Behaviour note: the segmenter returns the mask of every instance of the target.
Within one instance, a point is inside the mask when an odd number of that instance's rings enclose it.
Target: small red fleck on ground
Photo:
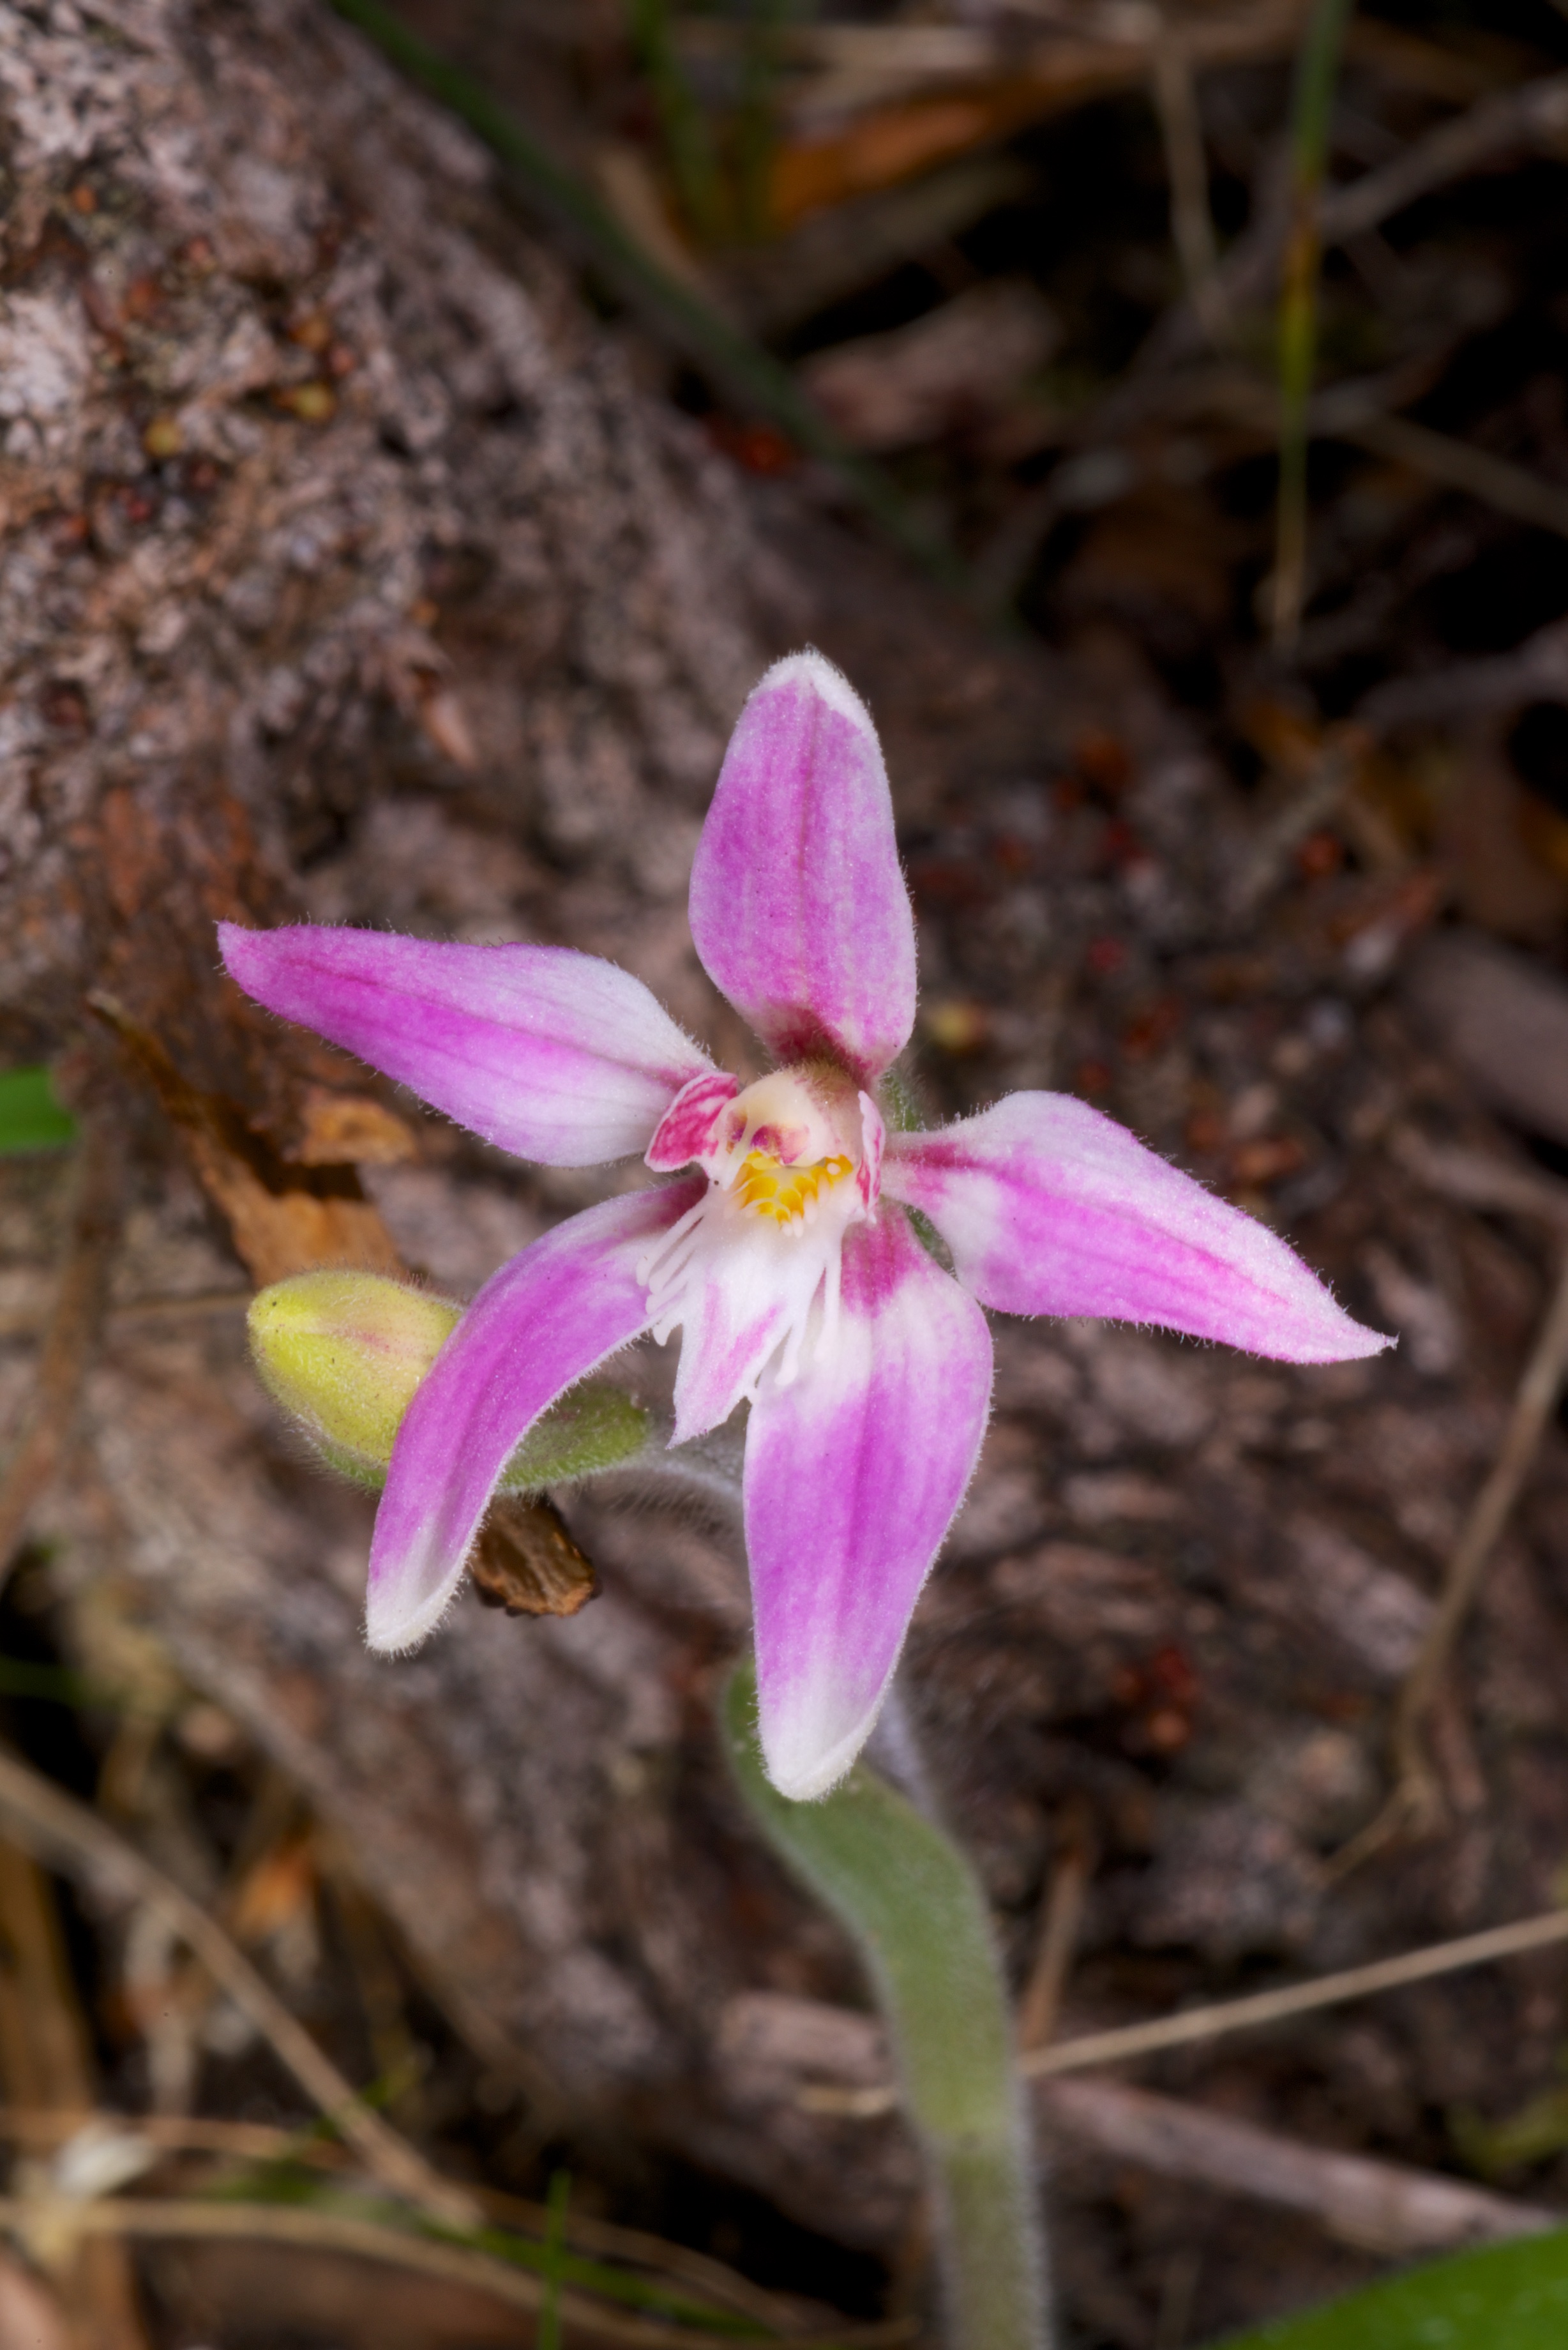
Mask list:
[[[1345,846],[1337,836],[1326,830],[1319,830],[1309,835],[1298,844],[1294,853],[1296,866],[1303,877],[1309,879],[1327,878],[1340,871],[1345,860]]]
[[[39,710],[47,723],[64,733],[83,734],[89,731],[90,718],[87,699],[81,688],[69,679],[55,679],[46,683],[39,695]]]
[[[1091,1097],[1103,1097],[1110,1091],[1113,1080],[1110,1069],[1104,1062],[1091,1058],[1080,1062],[1075,1074],[1075,1089],[1081,1095]]]
[[[1123,868],[1135,863],[1148,861],[1147,851],[1132,827],[1122,818],[1116,817],[1106,826],[1103,846],[1106,858],[1115,867]]]
[[[1116,736],[1103,728],[1090,727],[1081,731],[1074,744],[1074,764],[1085,782],[1110,797],[1120,795],[1132,778],[1132,762],[1125,744]]]
[[[1123,1032],[1120,1047],[1127,1057],[1136,1060],[1148,1057],[1162,1048],[1180,1028],[1183,1016],[1183,1007],[1179,998],[1167,995],[1136,1016]]]
[[[765,477],[779,477],[795,471],[799,463],[799,452],[786,436],[772,425],[763,422],[741,422],[717,414],[707,419],[707,430],[711,442],[744,471]]]
[[[145,274],[135,277],[126,288],[120,306],[123,317],[140,321],[150,317],[161,307],[164,297],[161,290],[154,278]]]
[[[1090,973],[1097,977],[1110,976],[1121,969],[1127,961],[1127,947],[1120,939],[1107,934],[1090,941],[1085,952],[1085,966]]]

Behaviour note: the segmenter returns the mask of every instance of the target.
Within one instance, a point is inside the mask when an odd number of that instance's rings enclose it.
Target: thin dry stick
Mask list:
[[[1522,149],[1552,144],[1568,128],[1568,73],[1532,79],[1520,88],[1480,102],[1466,114],[1434,130],[1387,163],[1324,197],[1319,224],[1325,241],[1343,242],[1374,228],[1422,196]]]
[[[1317,230],[1324,245],[1342,243],[1375,228],[1419,198],[1522,150],[1552,144],[1568,123],[1567,74],[1545,77],[1478,104],[1458,120],[1444,123],[1383,166],[1343,187],[1324,190],[1318,205]],[[1217,273],[1217,291],[1232,315],[1266,296],[1290,232],[1289,210],[1262,207],[1253,223],[1229,250]],[[1137,373],[1153,388],[1174,362],[1191,358],[1208,338],[1189,299],[1159,323],[1140,357]]]
[[[1022,2056],[1020,2068],[1027,2077],[1041,2078],[1091,2069],[1217,2039],[1241,2030],[1258,2028],[1568,1940],[1568,1910],[1544,1913],[1515,1923],[1276,1990],[1191,2009],[1144,2023],[1077,2036]]]
[[[201,2200],[106,2198],[63,2206],[59,2199],[0,2198],[0,2227],[24,2241],[40,2222],[88,2234],[170,2240],[241,2240],[345,2253],[479,2290],[509,2305],[533,2313],[544,2299],[544,2279],[478,2251],[412,2235],[348,2215],[289,2206],[208,2202]],[[560,2315],[599,2340],[646,2345],[646,2350],[712,2350],[713,2333],[659,2324],[639,2314],[627,2315],[566,2290],[556,2289]],[[891,2324],[840,2327],[829,2336],[796,2337],[796,2349],[877,2350],[909,2340],[913,2327],[898,2320]]]
[[[1454,1644],[1472,1604],[1485,1566],[1515,1504],[1568,1372],[1568,1255],[1565,1251],[1546,1316],[1518,1387],[1509,1425],[1496,1461],[1474,1504],[1447,1566],[1438,1603],[1397,1704],[1391,1743],[1397,1784],[1378,1815],[1334,1857],[1334,1873],[1344,1876],[1403,1829],[1430,1834],[1441,1826],[1445,1809],[1440,1787],[1426,1752],[1425,1728],[1448,1669]]]
[[[1401,417],[1379,414],[1346,423],[1343,437],[1408,470],[1462,491],[1526,524],[1568,538],[1568,492],[1509,461]],[[1327,403],[1321,425],[1314,419],[1314,429],[1328,434],[1334,430]]]
[[[88,2130],[144,2145],[153,2159],[179,2154],[235,2159],[255,2165],[287,2164],[338,2173],[353,2161],[352,2150],[336,2142],[267,2125],[173,2115],[130,2114],[104,2107],[86,2115],[0,2106],[0,2137],[32,2149],[54,2150]],[[653,2270],[793,2339],[803,2331],[799,2306],[754,2284],[722,2262],[654,2235],[572,2211],[564,2230],[568,2249],[634,2267]],[[484,2216],[541,2239],[551,2219],[547,2208],[477,2183],[472,2191]]]
[[[1162,138],[1170,190],[1171,229],[1189,303],[1209,340],[1217,344],[1225,339],[1230,315],[1218,279],[1218,255],[1209,196],[1208,170],[1189,53],[1181,37],[1163,14],[1152,54],[1152,89]]]
[[[58,1468],[74,1423],[78,1398],[101,1317],[109,1265],[119,1234],[122,1149],[99,1118],[86,1120],[73,1175],[74,1194],[62,1265],[34,1387],[16,1442],[0,1484],[0,1581],[8,1571],[32,1513]]]
[[[454,2225],[472,2226],[478,2210],[469,2195],[436,2173],[410,2146],[369,2108],[218,1924],[179,1887],[94,1814],[12,1754],[0,1749],[0,1816],[9,1835],[34,1857],[76,1875],[100,1877],[165,1920],[259,2032],[308,2096],[354,2146],[381,2184]]]
[[[1086,1889],[1095,1860],[1091,1831],[1085,1811],[1080,1806],[1065,1819],[1061,1851],[1051,1880],[1037,1950],[1019,2007],[1017,2031],[1019,2048],[1027,2052],[1046,2045],[1054,2033],[1080,1928]]]
[[[1563,2226],[1563,2214],[1414,2168],[1310,2145],[1205,2108],[1114,2082],[1063,2082],[1041,2085],[1039,2110],[1074,2143],[1153,2171],[1305,2213],[1337,2238],[1386,2256],[1406,2256],[1544,2232]]]

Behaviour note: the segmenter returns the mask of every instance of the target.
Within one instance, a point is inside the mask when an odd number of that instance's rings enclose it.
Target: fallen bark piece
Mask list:
[[[1189,2103],[1109,2082],[1057,2082],[1042,2088],[1040,2109],[1048,2126],[1076,2144],[1152,2170],[1308,2214],[1342,2241],[1387,2256],[1426,2252],[1544,2232],[1563,2225],[1563,2214],[1414,2168],[1308,2145]]]

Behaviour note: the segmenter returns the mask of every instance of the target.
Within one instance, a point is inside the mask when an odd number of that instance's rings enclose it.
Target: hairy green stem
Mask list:
[[[983,1897],[970,1865],[946,1834],[863,1761],[836,1790],[817,1803],[793,1804],[768,1783],[755,1741],[755,1679],[749,1666],[735,1672],[727,1693],[725,1724],[732,1764],[750,1810],[776,1849],[843,1923],[859,1950],[891,2036],[908,2114],[927,2157],[950,2350],[1045,2350],[1049,2341],[1044,2242],[1023,2093],[1015,2066],[1008,2007]]]

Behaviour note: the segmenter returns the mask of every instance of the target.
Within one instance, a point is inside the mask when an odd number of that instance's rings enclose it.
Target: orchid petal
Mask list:
[[[799,1801],[825,1794],[846,1772],[876,1721],[920,1588],[969,1482],[986,1426],[992,1369],[991,1336],[979,1307],[924,1251],[901,1212],[885,1210],[875,1223],[854,1226],[845,1238],[837,1335],[821,1336],[800,1380],[787,1386],[769,1373],[752,1409],[745,1457],[744,1509],[753,1599],[762,1742],[770,1777],[782,1793]]]
[[[801,1229],[782,1227],[742,1206],[735,1193],[712,1187],[687,1234],[673,1236],[663,1266],[645,1266],[651,1283],[653,1331],[661,1340],[678,1322],[682,1337],[675,1388],[673,1444],[688,1442],[725,1421],[740,1401],[753,1395],[768,1360],[783,1347],[786,1365],[799,1359],[815,1304],[830,1288],[836,1295],[841,1226],[836,1218]]]
[[[702,1158],[711,1144],[722,1111],[741,1091],[739,1080],[725,1071],[705,1071],[690,1081],[670,1106],[645,1153],[645,1163],[655,1172],[673,1172]]]
[[[897,855],[890,794],[874,724],[847,681],[819,654],[807,650],[774,665],[753,692],[732,738],[693,865],[690,905],[691,931],[700,958],[715,983],[784,1063],[826,1055],[867,1083],[890,1064],[909,1036],[915,1012],[915,945],[910,907]]]
[[[879,1109],[870,1096],[862,1090],[857,1097],[861,1121],[861,1162],[856,1173],[857,1189],[864,1208],[869,1212],[877,1205],[881,1187],[881,1170],[887,1144],[887,1129]]]
[[[418,1390],[398,1433],[376,1525],[370,1565],[367,1632],[373,1649],[396,1652],[415,1646],[432,1628],[449,1603],[498,1479],[517,1443],[539,1415],[567,1388],[648,1326],[647,1290],[636,1269],[648,1250],[691,1206],[700,1187],[690,1182],[616,1198],[569,1219],[504,1266],[478,1293]]]
[[[1101,1317],[1150,1323],[1281,1359],[1309,1364],[1376,1355],[1392,1341],[1355,1323],[1287,1243],[1253,1217],[1216,1197],[1150,1150],[1118,1124],[1070,1096],[1021,1091],[979,1115],[939,1131],[890,1137],[883,1177],[885,1191],[926,1213],[950,1250],[958,1277],[988,1306],[1019,1314]]]
[[[483,1139],[518,1156],[553,1166],[595,1165],[643,1150],[676,1093],[710,1066],[637,978],[601,959],[561,947],[443,943],[357,930],[303,925],[263,931],[219,925],[223,961],[232,978],[258,1003],[343,1046]]]

